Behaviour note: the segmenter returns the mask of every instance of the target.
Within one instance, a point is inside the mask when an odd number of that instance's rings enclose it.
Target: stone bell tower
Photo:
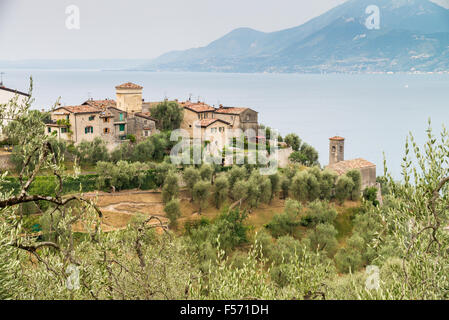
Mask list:
[[[128,113],[130,117],[132,113],[138,112],[142,112],[142,91],[143,87],[133,83],[128,82],[118,86],[116,86],[116,96],[117,108],[118,108]]]
[[[344,161],[344,143],[345,139],[342,137],[336,136],[329,139],[330,143],[329,144],[329,165],[342,161]]]

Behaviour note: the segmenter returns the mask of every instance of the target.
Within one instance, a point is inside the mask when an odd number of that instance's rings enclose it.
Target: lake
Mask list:
[[[30,74],[34,78],[35,109],[49,108],[60,95],[62,104],[71,105],[81,104],[90,97],[96,99],[115,98],[115,85],[130,81],[142,85],[145,101],[157,101],[164,98],[186,100],[191,95],[193,100],[199,99],[212,105],[243,106],[252,108],[259,112],[259,122],[279,130],[282,135],[292,132],[297,133],[302,139],[316,148],[320,155],[320,163],[325,166],[328,162],[328,138],[337,135],[346,137],[345,159],[364,158],[376,164],[379,176],[383,171],[383,152],[385,152],[388,166],[396,178],[400,178],[400,166],[404,151],[405,139],[409,131],[413,132],[419,143],[424,143],[428,117],[432,119],[434,129],[437,134],[449,115],[447,108],[449,103],[449,75],[438,74],[412,75],[405,74],[359,75],[243,74],[209,73],[165,73],[81,70],[2,70],[6,72],[4,85],[20,90],[27,90]]]

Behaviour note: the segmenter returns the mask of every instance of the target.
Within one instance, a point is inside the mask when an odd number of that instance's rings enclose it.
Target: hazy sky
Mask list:
[[[168,51],[203,46],[238,27],[249,27],[259,30],[269,32],[299,25],[341,3],[346,0],[199,0],[128,0],[124,1],[104,0],[0,0],[0,59],[23,59],[36,58],[43,59],[66,58],[152,58]],[[80,10],[80,30],[68,30],[65,23],[67,16],[65,10],[68,5],[77,5]],[[449,0],[438,0],[448,3]]]

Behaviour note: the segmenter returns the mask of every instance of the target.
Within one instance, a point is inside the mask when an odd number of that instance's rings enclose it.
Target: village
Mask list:
[[[151,114],[151,108],[162,102],[146,102],[143,98],[143,86],[128,82],[116,86],[116,100],[111,99],[95,100],[91,98],[78,105],[70,106],[58,106],[50,111],[51,119],[46,125],[48,135],[52,135],[64,141],[77,145],[84,141],[90,142],[97,138],[104,140],[109,151],[132,138],[139,142],[160,131],[158,121]],[[188,133],[190,137],[194,137],[194,129],[199,129],[203,140],[214,142],[222,148],[230,145],[236,136],[225,136],[225,132],[238,132],[240,135],[250,131],[249,139],[256,143],[260,141],[265,142],[265,137],[257,135],[260,128],[258,120],[258,112],[250,108],[244,107],[226,107],[222,105],[214,107],[200,101],[194,102],[189,100],[183,102],[175,101],[183,111],[183,117],[179,128]],[[355,169],[361,173],[362,181],[362,189],[374,186],[379,187],[376,181],[376,165],[362,158],[348,160],[344,160],[345,138],[336,136],[329,138],[329,163],[327,167],[340,175]],[[0,87],[0,104],[5,104],[17,97],[19,104],[28,98],[28,94],[17,90],[5,87],[1,82]],[[278,165],[283,169],[291,163],[289,158],[293,150],[284,142],[280,142]],[[3,122],[5,126],[10,120],[4,118]],[[0,163],[8,162],[4,160]]]

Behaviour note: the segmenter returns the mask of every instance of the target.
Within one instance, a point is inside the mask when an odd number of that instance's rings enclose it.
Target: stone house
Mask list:
[[[358,170],[361,175],[361,187],[363,191],[366,187],[376,186],[378,187],[376,180],[377,177],[376,172],[376,165],[362,158],[360,158],[349,160],[344,160],[344,145],[345,139],[338,136],[336,136],[329,139],[329,164],[327,168],[337,173],[338,175],[342,175],[346,173],[351,170]]]
[[[215,110],[214,114],[215,118],[221,119],[230,123],[230,124],[233,129],[237,129],[239,128],[245,131],[252,128],[257,136],[257,131],[259,127],[258,122],[258,112],[255,111],[249,108],[225,107],[221,106]]]

